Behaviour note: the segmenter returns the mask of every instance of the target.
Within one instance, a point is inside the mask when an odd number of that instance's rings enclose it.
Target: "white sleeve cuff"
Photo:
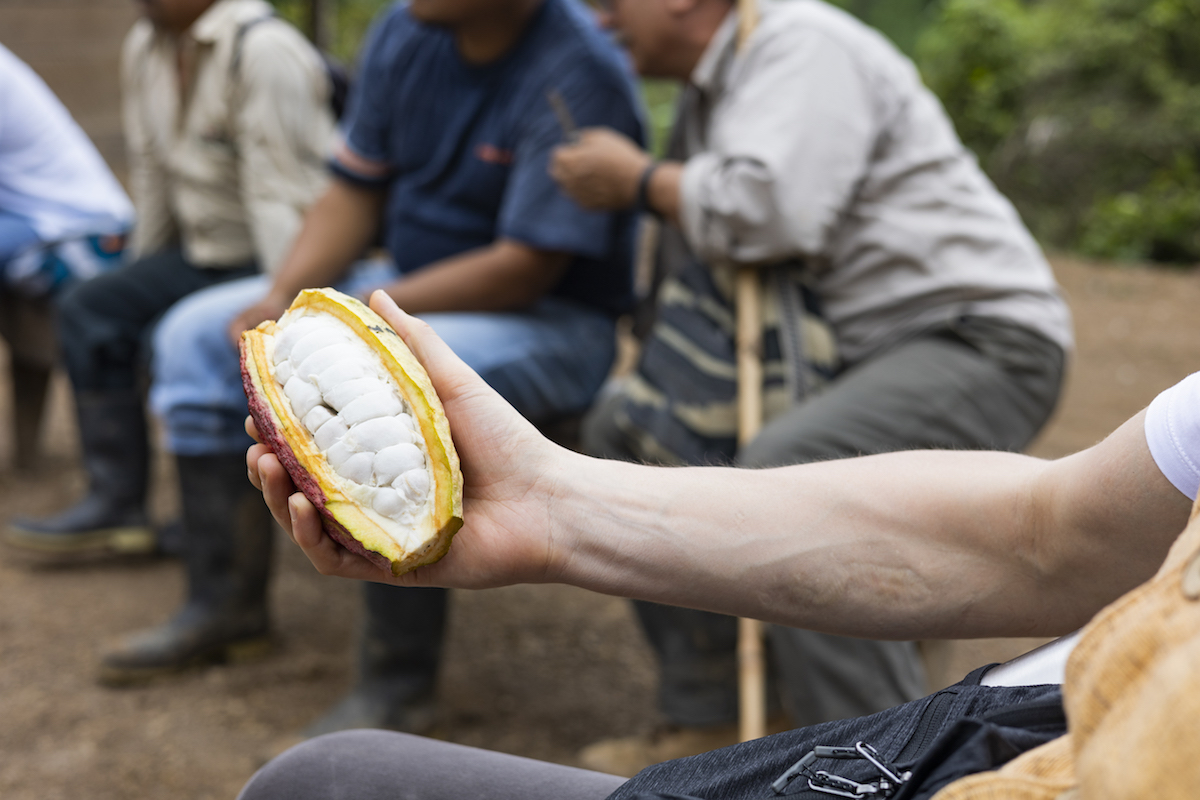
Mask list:
[[[1160,394],[1147,409],[1144,426],[1148,446],[1157,465],[1165,477],[1180,491],[1194,501],[1200,484],[1200,371]]]
[[[714,222],[706,211],[706,178],[720,168],[720,157],[713,153],[703,152],[692,156],[684,164],[681,175],[679,189],[679,210],[680,223],[685,239],[695,255],[704,262],[726,255],[719,245],[714,246],[713,239],[719,235],[712,227]]]

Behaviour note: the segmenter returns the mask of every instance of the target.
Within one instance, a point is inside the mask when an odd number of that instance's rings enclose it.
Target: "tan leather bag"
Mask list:
[[[971,776],[952,783],[936,795],[933,800],[1186,800],[1200,797],[1200,501],[1193,508],[1189,525],[1175,542],[1157,576],[1108,606],[1088,624],[1068,663],[1063,692],[1070,733],[1012,761],[998,771]]]

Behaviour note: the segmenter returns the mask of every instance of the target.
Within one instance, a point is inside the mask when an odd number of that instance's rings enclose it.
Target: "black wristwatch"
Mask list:
[[[648,213],[660,219],[662,215],[650,205],[648,195],[650,181],[655,171],[661,164],[653,160],[642,172],[638,182],[635,200],[633,209],[636,214]]]

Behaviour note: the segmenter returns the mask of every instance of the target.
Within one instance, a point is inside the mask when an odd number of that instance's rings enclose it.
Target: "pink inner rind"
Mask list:
[[[248,400],[249,410],[264,444],[268,446],[284,466],[297,487],[320,512],[325,532],[346,549],[364,557],[384,570],[390,575],[392,571],[390,559],[379,553],[365,548],[326,508],[326,496],[318,483],[297,459],[281,428],[270,402],[256,389],[251,372],[249,348],[244,342],[241,348],[241,363],[243,387]]]

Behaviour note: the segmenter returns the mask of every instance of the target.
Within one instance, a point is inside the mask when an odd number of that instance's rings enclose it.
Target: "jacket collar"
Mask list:
[[[200,43],[212,44],[222,37],[228,35],[229,30],[246,21],[273,14],[272,7],[262,0],[218,0],[194,22],[189,31],[191,38]]]
[[[737,10],[731,9],[713,36],[689,78],[689,82],[703,93],[709,94],[720,87],[734,51],[738,20]]]

